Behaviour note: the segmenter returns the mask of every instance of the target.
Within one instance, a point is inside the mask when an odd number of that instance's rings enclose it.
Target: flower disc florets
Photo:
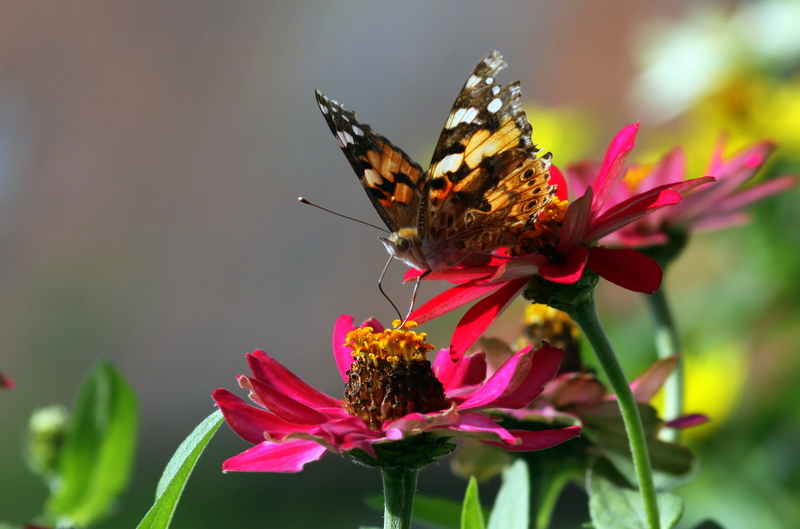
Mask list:
[[[385,421],[400,418],[410,413],[427,413],[447,408],[448,404],[445,398],[443,386],[435,376],[426,355],[435,348],[425,342],[427,335],[409,330],[417,326],[413,321],[401,325],[400,320],[394,320],[392,329],[377,332],[371,327],[357,328],[347,334],[345,346],[351,348],[354,361],[348,373],[344,399],[349,413],[362,419],[370,428],[378,430]]]

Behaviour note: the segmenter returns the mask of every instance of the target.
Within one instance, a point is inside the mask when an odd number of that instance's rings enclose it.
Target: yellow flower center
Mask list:
[[[351,348],[354,361],[348,373],[348,381],[345,386],[345,401],[348,411],[353,415],[361,418],[370,428],[379,429],[384,421],[400,418],[412,412],[427,413],[447,408],[443,385],[436,379],[426,355],[435,347],[425,342],[427,335],[410,330],[418,325],[414,322],[406,322],[403,326],[399,320],[394,320],[392,329],[377,332],[370,327],[356,329],[347,334],[345,345]]]
[[[526,307],[524,318],[524,326],[516,341],[516,346],[520,349],[530,344],[537,348],[541,347],[544,340],[554,347],[561,349],[563,353],[562,363],[559,369],[559,374],[566,372],[582,371],[582,363],[580,355],[580,334],[577,326],[566,313],[542,304],[531,304]]]

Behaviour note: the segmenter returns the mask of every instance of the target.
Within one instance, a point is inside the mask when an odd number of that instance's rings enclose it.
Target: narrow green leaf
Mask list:
[[[503,482],[496,499],[488,524],[488,529],[528,529],[530,522],[530,485],[528,467],[524,460],[519,459],[503,472]]]
[[[485,524],[478,493],[478,487],[477,480],[471,476],[467,489],[462,510],[461,529],[485,529]]]
[[[93,524],[107,515],[114,501],[128,483],[135,453],[136,439],[138,427],[138,407],[134,392],[121,375],[110,362],[102,361],[97,363],[81,385],[73,411],[73,417],[66,435],[58,466],[58,487],[50,498],[45,508],[47,514],[60,520],[84,527]]]
[[[587,476],[590,499],[589,504],[591,519],[596,529],[646,529],[647,525],[641,496],[639,492],[609,478],[592,469]],[[681,518],[684,506],[681,498],[669,493],[662,493],[657,495],[660,523],[661,529],[669,529],[675,526]]]
[[[186,484],[199,457],[223,421],[223,417],[220,411],[216,410],[199,424],[194,430],[180,445],[168,463],[157,486],[156,499],[154,504],[137,527],[137,529],[165,529],[169,526],[181,495]]]

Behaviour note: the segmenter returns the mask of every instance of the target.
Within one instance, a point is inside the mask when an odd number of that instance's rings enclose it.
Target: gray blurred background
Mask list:
[[[0,394],[0,519],[21,522],[38,513],[46,490],[26,469],[20,455],[27,416],[40,405],[70,403],[81,378],[97,358],[110,358],[134,386],[140,398],[142,419],[136,475],[116,517],[101,527],[133,527],[151,504],[158,476],[177,445],[214,408],[209,393],[218,386],[236,389],[235,375],[246,372],[244,353],[262,347],[310,383],[336,396],[342,389],[330,355],[330,328],[340,313],[391,320],[393,313],[374,285],[387,256],[373,230],[297,204],[298,195],[357,218],[380,222],[314,104],[315,87],[342,103],[426,166],[449,108],[470,71],[487,52],[498,48],[511,66],[500,75],[502,84],[521,79],[525,103],[590,107],[604,119],[603,138],[637,118],[624,98],[634,68],[629,39],[643,20],[679,12],[684,2],[624,0],[600,3],[540,0],[511,2],[444,1],[385,4],[362,2],[122,2],[0,2],[0,369],[17,380],[17,389]],[[222,475],[220,462],[248,447],[224,425],[202,458],[172,527],[355,527],[358,522],[378,524],[378,516],[362,506],[361,496],[380,491],[379,474],[330,455],[296,475]],[[421,473],[420,489],[461,496],[464,485],[443,465]],[[391,267],[386,287],[403,306],[411,289],[399,284],[403,265]],[[444,346],[455,318],[428,329],[435,343]],[[437,291],[426,284],[422,299]]]

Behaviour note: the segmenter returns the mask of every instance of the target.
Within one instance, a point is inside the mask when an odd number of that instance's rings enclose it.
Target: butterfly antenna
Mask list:
[[[429,270],[427,270],[417,277],[412,294],[411,302],[406,317],[402,320],[401,327],[403,326],[410,317],[414,309],[416,299],[421,280],[432,272]]]
[[[405,321],[402,317],[401,313],[395,304],[391,299],[385,292],[382,287],[382,281],[388,268],[394,257],[390,255],[390,257],[383,269],[379,278],[378,282],[378,286],[379,290],[383,296],[387,299],[396,312],[399,320],[403,320],[403,324]]]
[[[298,201],[301,203],[306,204],[335,215],[349,220],[369,226],[389,234],[389,231],[379,226],[357,219],[338,213],[313,203],[302,197],[298,197]]]

